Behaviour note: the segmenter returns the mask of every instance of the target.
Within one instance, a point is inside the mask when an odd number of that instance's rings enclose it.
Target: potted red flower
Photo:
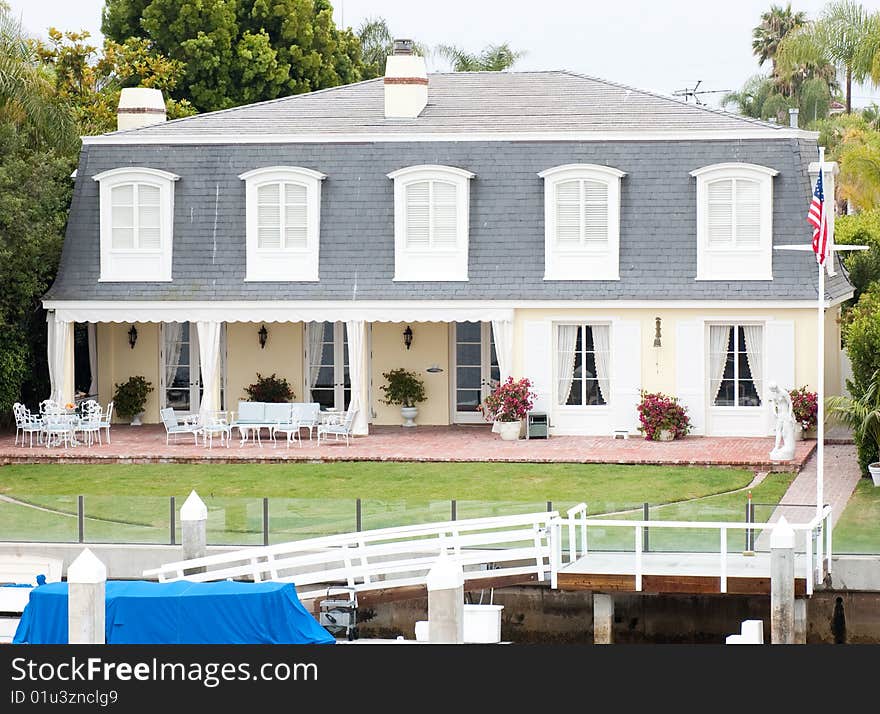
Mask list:
[[[690,421],[685,408],[678,401],[677,397],[671,397],[661,393],[650,393],[642,391],[638,410],[640,425],[639,430],[645,433],[646,440],[670,441],[688,434],[691,427]]]
[[[503,440],[518,440],[522,429],[522,423],[533,406],[533,400],[536,395],[529,390],[533,384],[526,378],[515,381],[509,376],[506,381],[498,385],[486,398],[481,407],[485,420],[496,423],[498,432]]]
[[[816,392],[807,391],[807,387],[803,386],[789,392],[792,403],[792,407],[795,419],[800,428],[799,438],[803,438],[804,435],[817,427],[818,409],[818,396]]]

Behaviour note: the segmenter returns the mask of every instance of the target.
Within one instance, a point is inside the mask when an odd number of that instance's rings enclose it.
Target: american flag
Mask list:
[[[820,265],[824,264],[831,252],[831,247],[828,232],[828,222],[825,213],[825,205],[823,185],[823,172],[820,167],[816,184],[809,210],[807,219],[814,229],[812,243],[812,248]]]

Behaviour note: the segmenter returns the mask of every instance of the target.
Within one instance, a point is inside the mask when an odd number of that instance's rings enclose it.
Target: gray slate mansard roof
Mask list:
[[[809,243],[810,231],[805,219],[812,189],[806,167],[817,158],[815,141],[789,129],[563,72],[431,74],[428,108],[415,120],[384,120],[382,79],[105,135],[82,149],[59,274],[45,298],[56,300],[708,300],[816,300],[817,269],[810,253],[773,250],[773,281],[696,281],[696,188],[689,171],[718,162],[747,162],[774,168],[774,244]],[[471,170],[477,177],[471,181],[468,282],[434,283],[394,282],[393,183],[385,174],[416,164],[444,164]],[[620,281],[544,281],[544,185],[537,172],[567,163],[596,163],[621,169]],[[238,175],[253,168],[277,165],[303,166],[328,174],[322,186],[319,283],[245,282],[245,189]],[[175,172],[173,278],[171,283],[99,283],[99,217],[97,173],[122,166],[143,166]],[[440,138],[443,132],[514,131],[678,131],[676,139],[650,141],[601,139],[458,141]],[[236,143],[223,137],[272,133],[295,135],[277,143]],[[842,272],[826,281],[826,295],[835,300],[852,289]],[[683,139],[692,131],[720,132],[718,138]],[[364,134],[365,140],[326,138],[326,134]],[[419,141],[416,135],[434,133],[433,141]],[[199,145],[199,136],[217,142]],[[373,137],[386,132],[393,141]]]

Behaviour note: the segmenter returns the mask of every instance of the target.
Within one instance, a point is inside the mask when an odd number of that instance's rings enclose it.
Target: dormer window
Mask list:
[[[725,163],[704,167],[690,173],[696,178],[697,218],[697,280],[772,280],[772,177],[779,173],[775,170],[757,165],[737,163]]]
[[[537,174],[545,181],[545,280],[619,280],[620,180],[626,173],[610,167],[590,164],[570,164],[549,169]]]
[[[387,175],[394,180],[395,214],[395,281],[467,281],[468,272],[469,180],[475,177],[473,173],[454,167],[425,165],[404,168]]]
[[[136,167],[126,167],[103,172],[92,177],[100,184],[100,281],[149,282],[170,281],[172,276],[173,210],[173,187],[179,176],[162,170]]]
[[[319,275],[320,200],[321,182],[327,176],[314,170],[297,167],[276,166],[249,171],[238,177],[246,182],[246,248],[247,258],[246,281],[318,281]]]

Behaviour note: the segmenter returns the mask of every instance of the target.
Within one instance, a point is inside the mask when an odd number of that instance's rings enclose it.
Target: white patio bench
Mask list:
[[[278,427],[292,425],[309,429],[310,441],[312,430],[317,427],[320,410],[320,405],[316,403],[274,403],[239,401],[235,418],[230,425],[238,429],[241,437],[241,445],[245,444],[250,436],[261,446],[261,429],[267,429],[271,439],[275,442],[275,431]]]

